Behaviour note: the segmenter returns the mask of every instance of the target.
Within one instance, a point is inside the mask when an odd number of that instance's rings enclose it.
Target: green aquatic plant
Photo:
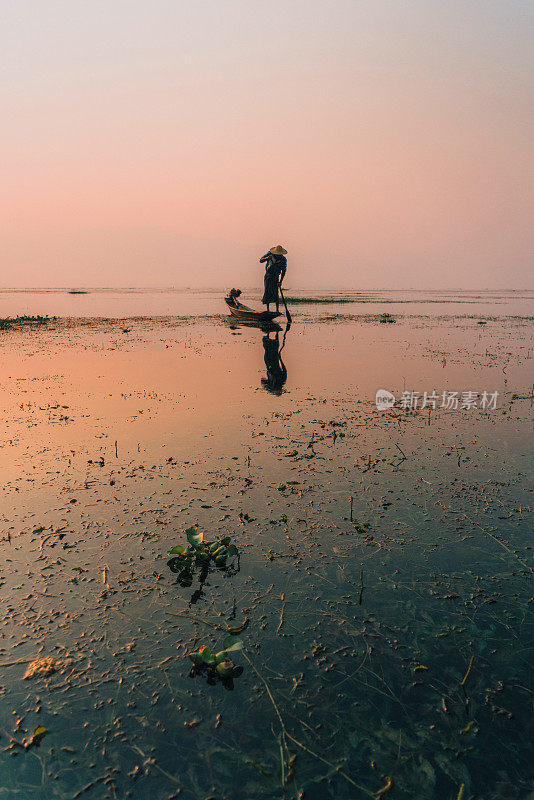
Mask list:
[[[188,567],[192,569],[195,563],[208,563],[212,560],[217,567],[224,568],[228,559],[239,555],[237,547],[233,544],[228,536],[213,542],[204,541],[204,534],[197,531],[197,527],[190,527],[185,531],[188,545],[175,545],[168,553],[173,556],[168,563],[171,570],[177,572]]]
[[[213,678],[217,677],[225,681],[228,681],[241,675],[244,667],[234,664],[229,655],[231,653],[237,652],[243,648],[243,641],[237,637],[233,636],[229,636],[224,639],[223,644],[223,650],[213,653],[208,646],[201,646],[198,651],[189,653],[189,657],[194,666],[193,668],[194,672],[199,672],[205,670],[208,672],[208,677]]]
[[[167,563],[170,570],[178,575],[178,581],[182,587],[191,587],[197,568],[200,587],[193,595],[191,602],[196,603],[202,594],[202,588],[213,565],[217,569],[239,571],[239,551],[228,536],[212,542],[205,541],[203,532],[197,532],[197,527],[191,527],[186,530],[187,545],[176,545],[169,552],[170,558]],[[237,557],[237,566],[228,564],[229,559]]]

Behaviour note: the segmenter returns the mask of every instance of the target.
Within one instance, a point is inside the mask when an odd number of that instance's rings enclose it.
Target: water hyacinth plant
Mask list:
[[[236,652],[243,648],[243,641],[237,637],[233,636],[229,636],[224,639],[223,646],[224,649],[216,653],[212,653],[211,649],[207,646],[201,646],[198,651],[190,653],[189,657],[194,666],[194,671],[199,672],[203,670],[207,670],[211,677],[218,677],[223,680],[228,681],[241,675],[243,671],[243,666],[235,666],[228,654]]]
[[[171,571],[178,574],[178,582],[183,586],[191,586],[196,567],[200,568],[199,579],[201,586],[208,576],[211,564],[218,569],[226,570],[228,560],[240,555],[237,548],[228,536],[213,542],[204,541],[204,534],[197,531],[197,527],[190,527],[185,531],[188,545],[175,545],[169,552],[171,556],[167,564]]]
[[[192,567],[195,562],[208,562],[212,559],[216,566],[222,568],[226,566],[227,559],[238,555],[238,549],[231,541],[231,537],[226,537],[211,543],[204,540],[204,534],[197,531],[197,527],[191,527],[185,530],[188,546],[177,545],[168,552],[173,556],[168,563],[171,570],[176,572],[187,567]]]

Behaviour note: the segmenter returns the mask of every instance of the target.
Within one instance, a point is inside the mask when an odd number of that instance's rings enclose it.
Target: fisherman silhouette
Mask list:
[[[281,347],[279,337],[279,330],[268,332],[263,336],[264,358],[267,373],[267,377],[261,379],[261,383],[266,390],[273,394],[278,395],[282,393],[284,385],[287,379],[287,370],[281,355],[285,345],[287,330],[291,326],[287,325],[284,333]],[[274,338],[271,338],[271,333],[274,333]]]

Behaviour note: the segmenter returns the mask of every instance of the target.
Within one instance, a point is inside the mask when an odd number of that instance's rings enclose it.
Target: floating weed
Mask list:
[[[243,622],[243,623],[238,626],[234,627],[229,627],[229,631],[232,635],[236,635],[242,632],[248,627],[249,623],[249,619],[245,618]]]
[[[219,569],[227,569],[228,560],[239,556],[239,551],[228,536],[213,542],[204,541],[204,533],[197,531],[197,527],[190,527],[185,531],[188,545],[175,545],[168,553],[171,557],[167,563],[171,571],[178,574],[178,581],[183,586],[191,586],[196,568],[200,568],[199,580],[201,584],[205,581],[212,563]]]
[[[219,679],[229,688],[233,688],[233,679],[239,677],[243,671],[242,665],[235,665],[228,654],[237,652],[243,648],[243,641],[237,637],[233,636],[227,636],[223,642],[223,650],[213,653],[209,647],[205,645],[200,647],[198,651],[189,653],[189,657],[193,664],[192,676],[202,672],[206,672],[208,677],[208,682],[212,683]]]
[[[471,720],[460,732],[461,735],[466,735],[471,733],[475,734],[478,733],[478,726],[477,726],[475,721]]]
[[[354,303],[355,301],[353,297],[331,296],[327,296],[323,297],[286,297],[286,302],[293,305],[300,304],[341,304]]]
[[[418,663],[416,663],[413,667],[413,671],[416,672],[420,672],[427,671],[428,667],[425,665]]]
[[[29,315],[20,315],[13,318],[0,318],[0,330],[3,331],[15,328],[19,328],[29,325],[41,325],[49,322],[50,318],[47,316],[35,315],[37,316]]]
[[[38,726],[28,740],[23,742],[26,751],[32,747],[39,747],[43,738],[49,733],[48,729],[43,726]]]

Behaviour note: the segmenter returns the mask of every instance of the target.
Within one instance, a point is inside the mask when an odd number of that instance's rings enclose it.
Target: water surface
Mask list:
[[[49,289],[0,289],[0,318],[22,314],[70,317],[95,317],[122,318],[142,316],[208,316],[227,313],[222,299],[227,289],[221,288],[203,290],[185,289],[83,289],[73,294],[69,288]],[[387,311],[409,316],[446,314],[451,316],[480,315],[515,316],[532,315],[534,291],[470,291],[378,290],[360,291],[338,290],[300,290],[286,289],[286,295],[299,298],[322,299],[333,297],[345,301],[341,308],[336,304],[299,304],[299,313],[309,315],[342,312],[355,315],[375,314]],[[242,296],[260,308],[262,289],[245,289]]]
[[[1,798],[70,798],[350,798],[457,798],[463,785],[464,798],[527,798],[531,792],[532,680],[532,327],[526,307],[484,296],[474,304],[416,302],[392,308],[397,324],[380,324],[371,302],[333,308],[295,306],[292,328],[269,333],[220,318],[220,295],[118,295],[112,298],[53,295],[39,313],[58,314],[61,303],[87,303],[79,318],[1,333],[0,532],[4,557],[0,574],[4,603],[0,659]],[[189,587],[167,566],[169,548],[184,541],[183,529],[197,524],[209,540],[229,534],[241,553],[228,569],[196,570]],[[192,673],[188,654],[204,644],[218,650],[229,628],[240,628],[245,649],[233,658],[244,670],[231,686]],[[402,391],[425,392],[498,392],[497,409],[401,411]],[[28,662],[41,653],[71,662],[48,678],[22,679]],[[389,411],[378,412],[373,399],[379,387],[393,391],[398,403]],[[40,724],[48,730],[39,747],[20,748]],[[485,307],[488,324],[477,325]]]

